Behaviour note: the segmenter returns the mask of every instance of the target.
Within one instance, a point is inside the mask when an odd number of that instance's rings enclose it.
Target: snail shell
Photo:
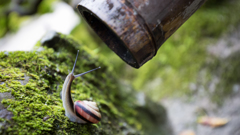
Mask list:
[[[98,123],[101,119],[101,115],[98,108],[96,103],[95,102],[87,101],[76,101],[74,104],[75,111],[77,116],[79,117],[83,120],[89,123]]]

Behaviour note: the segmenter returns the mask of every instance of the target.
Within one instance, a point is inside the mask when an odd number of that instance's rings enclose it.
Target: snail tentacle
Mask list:
[[[74,75],[75,78],[79,77],[93,71],[101,68],[102,67],[98,67],[98,68],[93,69],[83,73],[76,75]]]

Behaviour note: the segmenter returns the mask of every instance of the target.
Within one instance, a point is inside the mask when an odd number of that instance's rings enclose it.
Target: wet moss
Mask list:
[[[1,132],[3,133],[14,134],[18,133],[19,134],[122,134],[122,126],[118,124],[120,122],[127,123],[132,126],[125,127],[127,131],[129,127],[136,127],[133,131],[129,132],[134,134],[139,133],[136,128],[140,129],[141,125],[136,118],[137,113],[134,109],[134,102],[131,101],[132,97],[123,97],[118,86],[118,83],[116,79],[109,71],[110,69],[106,63],[98,60],[90,55],[79,45],[74,46],[74,41],[70,39],[71,43],[74,47],[67,46],[68,50],[63,48],[55,51],[50,48],[44,47],[43,51],[38,52],[38,51],[25,52],[21,51],[11,52],[0,52],[0,83],[0,93],[9,92],[13,95],[14,99],[3,99],[1,103],[6,106],[9,111],[13,112],[13,116],[6,129]],[[66,116],[60,97],[60,92],[62,88],[64,78],[72,68],[77,50],[78,48],[80,51],[78,61],[76,66],[75,73],[81,73],[96,67],[101,66],[101,69],[86,75],[73,81],[72,92],[74,100],[91,100],[96,101],[99,106],[102,113],[102,122],[93,125],[89,124],[81,125],[76,123],[70,122]],[[61,42],[69,38],[66,36],[62,35]]]

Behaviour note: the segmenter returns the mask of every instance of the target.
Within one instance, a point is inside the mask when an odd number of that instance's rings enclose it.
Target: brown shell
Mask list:
[[[101,115],[98,108],[96,103],[95,102],[87,101],[76,101],[74,105],[76,115],[83,120],[89,123],[98,123],[101,119]]]

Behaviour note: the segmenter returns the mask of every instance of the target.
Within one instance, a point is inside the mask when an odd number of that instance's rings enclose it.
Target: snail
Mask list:
[[[96,68],[86,72],[76,75],[74,75],[74,71],[76,64],[77,59],[79,51],[80,50],[78,50],[74,65],[72,71],[69,73],[64,82],[62,90],[62,98],[63,106],[65,109],[65,115],[71,120],[69,121],[80,123],[98,123],[101,119],[101,115],[98,107],[97,106],[96,102],[89,101],[83,100],[85,101],[77,101],[73,103],[73,101],[71,95],[71,84],[74,79],[88,73],[100,68],[101,67]]]

